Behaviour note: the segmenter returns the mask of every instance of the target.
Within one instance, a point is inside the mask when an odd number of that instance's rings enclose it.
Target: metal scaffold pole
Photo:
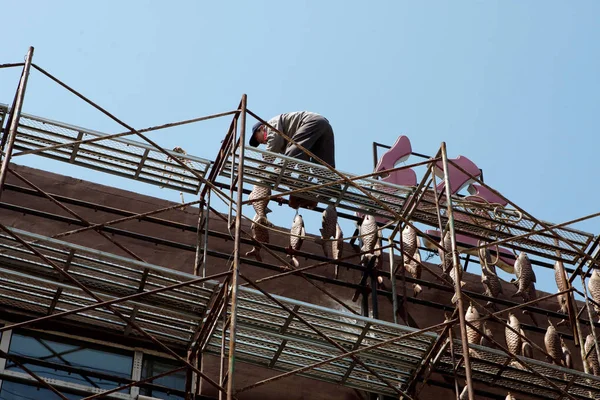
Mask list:
[[[26,57],[26,61],[23,70],[21,78],[16,92],[14,104],[9,121],[8,131],[2,140],[4,156],[0,170],[0,197],[4,189],[4,185],[8,171],[8,166],[10,162],[16,136],[23,103],[33,56],[34,48],[30,47]]]
[[[471,365],[470,361],[465,318],[465,313],[461,288],[460,284],[461,280],[460,262],[458,256],[454,224],[453,210],[450,185],[448,160],[445,141],[441,146],[441,151],[444,174],[444,180],[446,200],[447,207],[448,229],[450,233],[451,239],[452,262],[455,273],[454,283],[456,295],[456,300],[459,316],[459,321],[463,354],[465,372],[468,395],[469,400],[475,400],[472,382]]]
[[[234,254],[232,270],[230,304],[231,302],[229,344],[228,367],[227,384],[226,388],[227,394],[227,400],[232,400],[235,388],[234,383],[235,355],[236,342],[237,308],[237,302],[239,282],[240,250],[241,228],[242,221],[241,221],[243,205],[243,192],[244,152],[246,121],[247,95],[242,95],[239,146],[238,170],[237,183],[237,193],[234,241]]]

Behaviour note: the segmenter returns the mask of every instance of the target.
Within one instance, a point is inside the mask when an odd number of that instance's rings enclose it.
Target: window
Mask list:
[[[145,386],[140,388],[140,394],[166,400],[183,400],[184,396],[186,380],[186,374],[185,369],[177,372],[160,378],[153,381],[151,385]],[[175,361],[160,359],[155,357],[144,355],[142,367],[142,379],[148,378],[177,368],[183,365]]]
[[[15,382],[3,381],[1,390],[0,391],[0,400],[60,400],[61,398],[50,390]],[[75,395],[66,393],[58,388],[61,393],[70,400],[82,399],[82,395]]]
[[[102,389],[111,389],[130,382],[133,360],[133,353],[97,345],[93,345],[80,341],[37,333],[33,336],[20,333],[13,333],[9,349],[9,354],[18,356],[18,360],[39,376]],[[7,359],[6,370],[25,372],[11,361]]]

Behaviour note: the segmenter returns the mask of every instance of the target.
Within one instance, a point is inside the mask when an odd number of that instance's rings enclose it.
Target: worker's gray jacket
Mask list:
[[[292,138],[301,125],[306,121],[315,118],[322,118],[319,114],[305,111],[300,111],[298,112],[285,113],[276,116],[269,120],[268,123],[289,137]],[[268,128],[266,150],[276,153],[284,153],[288,144],[288,143],[283,137],[272,130]]]

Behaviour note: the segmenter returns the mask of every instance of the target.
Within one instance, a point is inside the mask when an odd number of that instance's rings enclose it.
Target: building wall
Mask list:
[[[195,233],[181,228],[166,227],[144,221],[134,220],[118,224],[117,228],[159,239],[164,242],[158,244],[117,234],[112,236],[141,259],[155,264],[193,274],[196,238]],[[21,166],[13,165],[13,169],[47,192],[123,210],[140,213],[174,205],[167,201]],[[292,377],[242,394],[240,399],[280,399],[284,392],[287,399],[355,399],[359,396],[351,389],[299,377]],[[299,276],[289,276],[263,283],[261,287],[272,293],[315,304],[340,309],[340,305]],[[33,215],[9,210],[5,206],[0,211],[0,221],[5,225],[48,236],[74,229],[78,226]],[[14,190],[14,186],[28,187],[10,174],[7,181],[10,186],[2,195],[2,202],[72,218],[70,214],[47,199]],[[444,310],[408,301],[405,305],[407,311],[421,329],[444,321]],[[70,242],[127,257],[132,256],[92,231],[61,238]],[[272,371],[241,363],[237,363],[236,384],[240,387],[273,375]],[[185,207],[162,213],[156,217],[190,226],[197,226],[197,209]],[[110,212],[69,204],[70,209],[92,223],[104,222],[121,216]],[[546,318],[538,317],[539,328],[534,327],[530,318],[518,311],[517,315],[530,338],[543,349],[543,332],[535,331],[547,327]],[[351,302],[356,290],[322,282],[316,284],[327,290],[359,312],[361,302]],[[452,293],[425,287],[419,298],[444,306],[449,312],[453,306],[450,301]],[[427,384],[423,389],[420,399],[446,398],[452,395],[450,390]],[[233,241],[210,237],[209,250],[230,254],[233,250]],[[242,273],[254,280],[276,273],[243,263],[241,267]],[[393,320],[390,299],[379,295],[379,318],[389,321]],[[207,275],[227,270],[227,261],[209,256],[207,263]],[[463,276],[466,283],[465,290],[479,293],[483,291],[479,276],[467,273]],[[204,360],[204,368],[208,375],[217,379],[219,366],[216,357],[206,356]],[[340,267],[340,278],[353,283],[360,281],[360,272]],[[210,221],[210,229],[224,233],[228,232],[226,223],[213,214]],[[334,274],[333,264],[313,269],[312,273],[332,278]],[[308,253],[322,254],[321,247],[313,241],[306,240],[302,249]],[[489,325],[500,344],[504,345],[504,329],[497,322]],[[271,235],[271,244],[287,246],[289,240],[286,235]],[[582,369],[578,349],[568,340],[577,369]],[[558,307],[556,300],[543,301],[540,307],[556,311]],[[268,264],[281,265],[280,261],[263,251],[263,260]],[[515,286],[504,283],[505,300],[516,291]],[[203,394],[214,396],[216,390],[202,383]],[[503,390],[486,387],[485,390],[505,395]],[[432,275],[425,271],[422,278],[436,282]],[[250,233],[250,224],[244,220],[243,229]],[[411,297],[413,288],[407,283],[406,292]],[[243,244],[242,253],[249,251],[251,246]],[[301,265],[306,265],[312,261],[300,258]],[[570,329],[562,326],[559,331],[568,334]],[[543,359],[539,351],[534,351],[536,359]],[[398,282],[399,294],[403,291],[402,282]],[[453,335],[458,338],[460,334],[456,327]],[[132,346],[131,341],[123,340],[124,345]],[[389,270],[386,257],[383,269]],[[391,284],[387,280],[383,283],[388,289]],[[429,264],[433,270],[439,270],[437,266]],[[433,376],[439,381],[444,381],[442,377]],[[538,297],[547,294],[538,291]],[[352,251],[347,247],[346,254]],[[358,262],[357,258],[348,261]]]

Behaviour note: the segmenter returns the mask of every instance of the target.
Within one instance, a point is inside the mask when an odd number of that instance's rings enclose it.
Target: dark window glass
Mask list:
[[[131,376],[133,357],[132,353],[125,352],[77,341],[70,339],[44,335],[28,336],[18,333],[13,333],[8,353],[24,357],[18,360],[39,376],[90,386],[102,389],[110,389],[128,383]],[[8,359],[5,369],[25,372]],[[121,381],[117,378],[126,378]]]
[[[5,400],[60,400],[61,398],[53,392],[47,389],[14,382],[4,381],[3,380],[0,392],[0,399]],[[64,396],[71,400],[81,399],[82,395],[77,395],[66,393],[58,389]]]
[[[183,392],[185,391],[186,377],[185,369],[172,374],[159,378],[153,381],[151,386],[147,386],[140,388],[140,394],[166,400],[184,400]],[[177,362],[144,355],[142,367],[142,379],[148,378],[177,368],[183,365]]]

